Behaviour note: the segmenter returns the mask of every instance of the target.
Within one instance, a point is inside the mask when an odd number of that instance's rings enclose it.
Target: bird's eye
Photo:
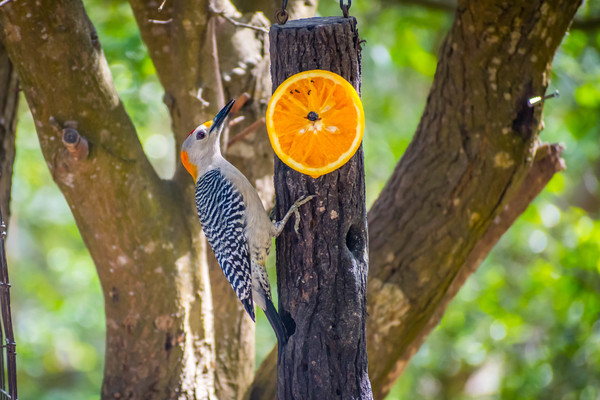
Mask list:
[[[196,134],[196,138],[197,140],[201,140],[205,138],[206,136],[206,130],[201,130],[203,129],[199,130],[198,130]]]

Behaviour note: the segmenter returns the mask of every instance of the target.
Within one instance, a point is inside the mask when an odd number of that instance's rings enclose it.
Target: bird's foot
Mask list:
[[[292,213],[295,217],[294,229],[297,235],[299,232],[300,216],[298,208],[312,199],[317,195],[310,195],[302,197],[295,202],[290,208],[282,220],[274,223],[275,229],[275,236],[278,236],[280,234],[288,220],[291,217]]]
[[[295,216],[294,229],[297,235],[299,233],[300,215],[298,209],[300,206],[306,203],[316,196],[317,195],[311,195],[300,198],[296,201],[289,210],[293,210],[293,212]]]

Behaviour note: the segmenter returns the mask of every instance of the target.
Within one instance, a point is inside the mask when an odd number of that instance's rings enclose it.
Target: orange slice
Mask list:
[[[354,155],[362,140],[365,122],[362,104],[357,92],[350,83],[337,74],[323,70],[312,70],[296,74],[284,81],[275,91],[269,103],[266,116],[267,131],[274,151],[285,164],[298,171],[316,178],[342,166]]]

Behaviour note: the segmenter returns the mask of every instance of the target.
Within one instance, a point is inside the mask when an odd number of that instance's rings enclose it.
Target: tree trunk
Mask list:
[[[178,163],[174,180],[159,180],[143,153],[135,131],[117,96],[96,34],[79,0],[41,1],[33,8],[22,2],[8,2],[0,6],[1,40],[5,41],[23,81],[26,96],[35,121],[43,151],[54,178],[68,201],[83,238],[96,264],[106,301],[107,331],[106,363],[103,391],[105,397],[211,398],[239,398],[251,382],[254,363],[254,325],[247,317],[219,268],[212,268],[211,279],[219,302],[214,314],[208,283],[209,260],[212,256],[202,237],[194,206],[192,180]],[[265,34],[257,30],[234,26],[233,19],[257,26],[267,26],[268,22],[256,10],[270,5],[262,1],[243,1],[247,15],[242,15],[226,0],[208,3],[160,2],[129,0],[165,93],[164,100],[171,113],[177,152],[187,133],[199,123],[212,118],[223,98],[249,92],[252,98],[240,112],[245,119],[231,134],[253,123],[264,113],[270,88]],[[272,198],[271,172],[272,156],[263,127],[234,146],[226,155],[254,182],[267,202]],[[63,130],[72,125],[89,142],[90,156],[76,161],[61,143]],[[296,0],[289,5],[300,16],[314,13],[315,6]]]
[[[520,1],[518,5],[505,6],[502,0],[460,1],[454,24],[442,47],[434,81],[421,122],[413,140],[369,213],[370,251],[367,334],[370,363],[369,374],[376,399],[384,398],[429,333],[439,322],[447,305],[470,274],[474,272],[496,242],[556,172],[564,168],[558,147],[539,144],[542,104],[532,109],[526,105],[527,99],[545,93],[553,56],[579,5],[579,0]],[[269,377],[277,356],[271,353],[259,370],[248,396],[257,400],[274,391],[274,376]]]
[[[381,361],[371,365],[370,372],[377,398],[383,398],[428,334],[438,323],[446,306],[456,292],[455,281],[467,271],[473,272],[492,247],[477,245],[483,240],[489,241],[491,231],[496,242],[510,225],[504,222],[506,207],[524,201],[517,196],[534,193],[531,199],[541,190],[531,185],[523,187],[524,178],[532,172],[532,165],[545,165],[551,175],[561,168],[554,163],[533,164],[536,156],[541,159],[539,135],[542,107],[529,107],[526,100],[545,93],[553,57],[580,3],[572,0],[525,1],[507,8],[501,0],[459,1],[455,22],[440,51],[440,59],[424,113],[414,138],[369,214],[372,256],[369,286],[369,356]]]
[[[302,219],[298,236],[290,224],[276,242],[278,274],[279,309],[283,320],[291,334],[290,340],[284,349],[278,369],[278,399],[316,399],[321,398],[368,399],[372,397],[367,371],[366,336],[366,284],[368,261],[363,155],[362,146],[350,161],[339,169],[315,180],[289,168],[277,158],[275,162],[276,207],[278,218],[282,217],[296,199],[308,194],[316,194],[317,198],[301,208]],[[312,18],[291,21],[284,25],[274,25],[270,31],[272,80],[274,89],[291,75],[305,70],[320,69],[330,70],[342,76],[360,91],[360,50],[355,18]]]
[[[156,3],[137,0],[129,0],[140,30],[165,91],[164,100],[170,111],[177,152],[186,136],[196,125],[212,118],[227,98],[236,98],[246,92],[251,97],[234,117],[245,119],[231,130],[230,138],[264,116],[271,87],[268,77],[268,50],[267,35],[259,30],[236,27],[229,21],[211,11],[208,4],[190,4],[190,8],[184,8],[174,2],[166,2],[164,8],[159,10]],[[254,372],[254,324],[248,317],[209,248],[207,255],[213,297],[216,364],[215,372],[215,389],[218,398],[227,399],[241,398],[252,381]],[[264,125],[227,149],[226,158],[239,168],[256,187],[267,208],[271,205],[274,192],[272,185],[272,153]],[[246,0],[233,2],[243,15],[238,12],[229,1],[215,1],[212,6],[230,19],[258,27],[266,27],[271,23],[257,11],[263,10],[268,17],[272,17],[275,7],[262,0]],[[294,17],[313,16],[316,5],[297,0],[288,2]],[[186,187],[188,199],[193,199],[192,181],[182,167],[178,161],[174,180]],[[175,22],[166,24],[155,24],[155,20]],[[193,212],[192,223],[197,225],[197,217]]]
[[[215,362],[212,325],[211,296],[198,223],[189,224],[195,212],[192,199],[186,203],[177,188],[169,182],[160,180],[146,158],[133,126],[117,95],[96,34],[79,0],[47,1],[35,6],[18,0],[0,6],[0,35],[18,72],[36,127],[44,155],[54,179],[65,196],[96,266],[104,293],[107,328],[105,373],[101,397],[108,399],[122,398],[201,399],[214,398],[213,366]],[[66,127],[74,128],[89,144],[89,157],[74,158],[61,140]]]
[[[241,347],[253,334],[230,290],[226,291],[227,317],[220,320],[219,337],[215,344],[206,250],[194,209],[191,180],[180,166],[173,181],[160,180],[145,157],[130,120],[118,98],[97,36],[79,0],[42,1],[34,7],[23,1],[4,2],[0,8],[0,36],[18,72],[51,173],[66,198],[96,265],[105,297],[108,340],[103,398],[236,398],[248,383],[253,353]],[[441,316],[452,296],[518,214],[562,165],[557,148],[538,145],[542,106],[527,108],[526,99],[545,93],[552,58],[580,2],[571,0],[522,0],[507,6],[502,0],[459,1],[455,23],[442,48],[434,84],[417,135],[369,215],[372,250],[368,305],[368,347],[372,360],[370,375],[377,398],[383,397]],[[299,255],[310,246],[337,246],[343,261],[337,268],[325,268],[319,252],[309,254],[314,273],[302,275],[298,265],[285,263],[279,272],[282,314],[289,326],[297,325],[280,367],[280,377],[291,377],[289,392],[309,396],[308,387],[330,394],[340,375],[351,377],[340,390],[368,385],[364,355],[364,278],[366,254],[363,210],[355,215],[341,213],[345,195],[337,195],[350,176],[363,177],[349,165],[331,174],[339,180],[301,178],[279,164],[277,180],[290,178],[289,185],[278,197],[279,214],[300,194],[316,193],[321,197],[303,207],[302,244],[289,228],[277,246],[282,258]],[[166,93],[177,145],[196,124],[212,117],[221,96],[235,97],[247,90],[254,98],[242,112],[250,125],[264,112],[266,65],[260,32],[235,27],[208,10],[208,3],[167,2],[163,11],[158,3],[130,1]],[[301,58],[292,48],[282,50],[290,56],[292,72],[319,67],[341,73],[356,85],[359,71],[343,71],[341,67],[350,65],[358,40],[344,45],[339,34],[336,44],[341,49],[329,58],[311,48],[314,57]],[[264,131],[227,153],[251,171],[251,181],[264,183],[268,165]],[[294,301],[300,293],[314,294],[315,282],[326,283],[334,274],[354,296],[351,305],[358,315],[349,315],[346,302],[322,316],[322,304],[335,304],[330,285],[302,302]],[[89,142],[89,156],[77,160],[61,142],[66,127],[74,128]],[[257,382],[263,382],[262,393],[274,392],[275,377],[261,372],[275,367],[274,355],[261,368]],[[317,243],[306,230],[320,216],[332,235]],[[216,18],[220,21],[218,46],[221,62],[216,59],[206,26]],[[236,1],[248,11],[272,8],[276,0]],[[216,11],[241,18],[228,0],[215,1]],[[313,330],[323,351],[304,354],[302,346],[315,343],[306,336]],[[332,356],[352,353],[358,355],[358,366],[347,365]],[[337,371],[331,375],[314,374],[329,366]],[[218,93],[222,73],[228,74],[222,93]],[[216,385],[215,369],[222,379],[222,389]],[[0,188],[8,173],[3,164]],[[258,24],[254,14],[245,21]],[[304,276],[297,288],[293,279]],[[354,348],[338,338],[349,338]],[[357,269],[348,271],[348,259]],[[332,363],[321,367],[324,358]]]
[[[5,222],[7,225],[10,217],[10,206],[11,188],[13,167],[15,155],[15,133],[17,121],[18,101],[19,97],[17,73],[9,59],[5,48],[0,41],[0,144],[0,205]]]

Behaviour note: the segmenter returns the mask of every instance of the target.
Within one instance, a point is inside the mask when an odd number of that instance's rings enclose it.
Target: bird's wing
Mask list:
[[[226,277],[230,283],[236,294],[253,320],[255,319],[252,295],[251,261],[248,245],[245,234],[245,206],[242,194],[236,190],[232,183],[226,179],[219,169],[214,169],[205,173],[197,182],[195,196],[199,218],[204,232]]]

